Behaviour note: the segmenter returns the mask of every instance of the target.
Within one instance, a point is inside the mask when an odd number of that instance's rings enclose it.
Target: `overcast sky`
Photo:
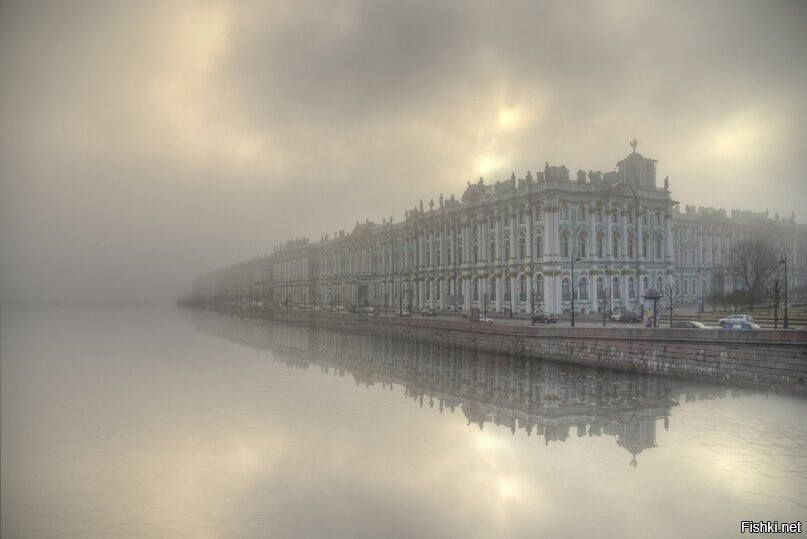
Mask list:
[[[161,2],[0,2],[0,298],[46,300],[174,299],[197,274],[271,250],[284,239],[352,229],[356,220],[402,219],[404,210],[442,194],[460,197],[469,180],[483,176],[491,182],[543,168],[544,162],[576,169],[609,171],[631,151],[627,141],[637,137],[639,153],[658,160],[658,181],[669,175],[673,198],[686,204],[778,212],[807,222],[807,183],[803,141],[807,140],[807,1],[584,2],[403,1]]]

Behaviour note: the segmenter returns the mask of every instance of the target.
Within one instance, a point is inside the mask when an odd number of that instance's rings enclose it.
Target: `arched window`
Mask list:
[[[615,236],[612,237],[612,256],[616,258],[620,257],[619,241],[619,237],[615,235]]]
[[[526,245],[526,238],[523,236],[519,238],[519,259],[521,260],[525,260],[527,256]]]
[[[635,239],[633,235],[629,235],[628,238],[628,257],[633,259],[634,255],[634,239]]]
[[[509,275],[504,278],[503,283],[504,292],[503,295],[503,301],[507,302],[511,302],[511,278]]]
[[[527,301],[527,279],[526,275],[521,275],[519,278],[519,301]]]
[[[601,277],[597,277],[596,286],[597,299],[603,299],[605,296],[605,281],[604,277],[600,276]]]
[[[683,285],[684,294],[685,296],[689,294],[689,285],[688,281],[684,280],[684,287]]]
[[[602,235],[597,235],[596,240],[596,256],[601,259],[604,257],[604,239]]]
[[[560,243],[561,257],[565,258],[569,258],[569,237],[568,233],[563,232],[565,233],[561,233],[560,239]]]
[[[510,242],[509,240],[505,240],[504,245],[504,254],[503,256],[505,261],[506,261],[510,260],[511,256]]]
[[[496,247],[495,242],[491,241],[489,245],[489,262],[491,262],[495,261],[496,257]]]
[[[628,285],[629,291],[628,289],[629,298],[631,299],[635,299],[636,297],[636,282],[634,277],[630,276],[628,279]]]
[[[646,292],[650,287],[650,283],[649,278],[648,276],[644,276],[642,280],[642,293]]]
[[[543,258],[544,254],[544,239],[542,235],[538,235],[535,239],[535,247],[534,258]]]
[[[491,277],[489,281],[490,289],[490,300],[492,301],[496,301],[497,295],[497,288],[496,277]]]
[[[443,281],[439,279],[435,281],[435,299],[440,301],[441,297],[441,286]]]
[[[462,285],[462,278],[457,278],[455,284],[455,290],[454,288],[455,295],[464,295],[464,293]]]
[[[479,244],[474,242],[473,247],[473,262],[474,264],[478,263],[479,259]]]
[[[646,259],[648,256],[648,239],[647,237],[643,237],[642,246],[642,254],[641,256]]]
[[[580,257],[587,257],[587,240],[586,236],[582,234],[578,236],[578,248]]]
[[[462,265],[463,261],[463,254],[462,245],[458,243],[457,248],[457,263]]]
[[[431,282],[432,281],[428,280],[424,282],[425,294],[425,299],[430,301],[431,297]]]
[[[657,261],[661,261],[663,257],[662,243],[662,239],[658,236],[655,241],[655,251],[656,249],[655,257]]]
[[[578,284],[578,296],[580,300],[589,300],[588,285],[588,281],[586,277],[580,277]]]
[[[543,300],[544,294],[544,279],[542,274],[537,274],[535,277],[535,286],[534,290],[536,294],[536,296],[539,300]]]
[[[619,299],[621,298],[621,294],[620,279],[619,277],[614,277],[612,281],[612,295],[614,299]]]
[[[571,291],[570,280],[567,276],[562,279],[562,301],[569,301],[571,298]]]
[[[479,299],[479,282],[478,278],[474,277],[472,281],[472,300],[474,301],[478,301]]]

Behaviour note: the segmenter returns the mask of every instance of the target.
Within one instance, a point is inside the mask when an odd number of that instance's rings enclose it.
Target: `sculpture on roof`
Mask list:
[[[664,190],[668,192],[669,190],[669,176],[666,176],[664,182]]]
[[[638,141],[634,138],[631,142],[630,140],[630,144],[633,150],[633,153],[636,153],[636,148],[638,144]]]
[[[441,208],[444,207],[444,202],[443,195],[444,194],[440,193],[439,198],[439,205]]]

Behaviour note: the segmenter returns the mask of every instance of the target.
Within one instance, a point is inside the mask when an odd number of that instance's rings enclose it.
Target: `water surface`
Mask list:
[[[498,356],[408,340],[287,325],[210,312],[148,306],[4,306],[0,318],[0,354],[2,382],[2,537],[620,537],[736,537],[741,520],[795,521],[807,514],[807,406],[806,400],[734,388]]]

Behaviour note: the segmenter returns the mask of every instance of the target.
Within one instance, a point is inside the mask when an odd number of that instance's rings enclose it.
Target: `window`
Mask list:
[[[424,289],[425,287],[425,299],[430,301],[431,297],[431,289],[432,283],[431,281],[427,281],[423,284],[425,284]]]
[[[657,262],[661,260],[663,256],[662,245],[662,239],[658,236],[655,241],[656,258]]]
[[[538,274],[535,278],[535,292],[537,298],[542,299],[544,295],[544,280],[542,274]]]
[[[456,259],[458,264],[462,264],[463,262],[463,257],[462,248],[461,244],[457,244],[457,255]]]
[[[442,282],[441,280],[437,280],[435,284],[435,299],[440,301],[441,297],[441,286]]]
[[[587,255],[587,244],[586,237],[582,235],[578,237],[578,244],[579,256],[582,257],[586,257]]]
[[[521,211],[519,211],[518,214],[518,223],[522,225],[526,223],[526,216],[525,212]]]
[[[527,257],[526,244],[526,238],[522,236],[519,240],[519,259],[524,261]]]
[[[621,298],[621,294],[620,281],[619,277],[614,277],[612,281],[612,294],[614,299],[619,299]]]
[[[642,257],[647,258],[648,254],[648,249],[647,242],[648,244],[647,238],[643,238],[642,245]]]
[[[578,282],[578,296],[580,300],[589,300],[588,287],[588,281],[586,277],[581,277]]]
[[[544,246],[543,235],[538,235],[535,240],[535,247],[534,258],[543,258],[544,254]]]
[[[569,238],[568,234],[563,233],[565,234],[561,234],[560,241],[561,257],[565,258],[569,258]]]
[[[633,259],[634,255],[634,238],[631,234],[628,238],[628,257]]]
[[[569,208],[567,205],[563,205],[560,209],[560,219],[563,220],[569,220]]]
[[[511,256],[510,242],[509,240],[505,240],[504,245],[504,260],[510,260]]]
[[[527,278],[524,274],[519,277],[519,301],[526,301],[527,297]]]
[[[603,255],[604,251],[603,243],[604,245],[604,240],[602,235],[598,235],[596,239],[596,256],[599,258],[603,258],[604,254]]]
[[[503,299],[506,303],[511,301],[511,280],[509,276],[508,276],[504,278],[503,284],[504,290]]]
[[[636,285],[635,278],[632,276],[628,278],[628,289],[629,298],[631,299],[635,299],[636,297]]]
[[[571,298],[570,284],[570,280],[568,277],[564,277],[562,281],[562,301],[569,301]]]
[[[473,262],[474,264],[478,263],[479,259],[479,244],[474,242],[473,247]]]
[[[642,286],[642,292],[645,293],[650,287],[649,277],[648,276],[644,276],[642,280],[643,285]]]
[[[604,278],[601,276],[597,278],[596,284],[596,288],[597,298],[601,300],[605,297],[605,287]]]
[[[492,277],[489,282],[490,286],[490,300],[492,301],[496,301],[497,295],[496,277]]]
[[[617,258],[620,256],[619,243],[619,239],[617,236],[613,236],[612,241],[612,256]]]
[[[663,288],[663,279],[661,275],[658,275],[656,281],[656,289],[662,294],[664,293]]]
[[[478,301],[479,299],[479,280],[475,277],[472,282],[472,300],[474,301]]]
[[[643,213],[642,216],[642,225],[648,225],[648,217],[647,213]]]
[[[577,212],[577,217],[578,221],[586,221],[586,209],[582,206],[578,208]]]

